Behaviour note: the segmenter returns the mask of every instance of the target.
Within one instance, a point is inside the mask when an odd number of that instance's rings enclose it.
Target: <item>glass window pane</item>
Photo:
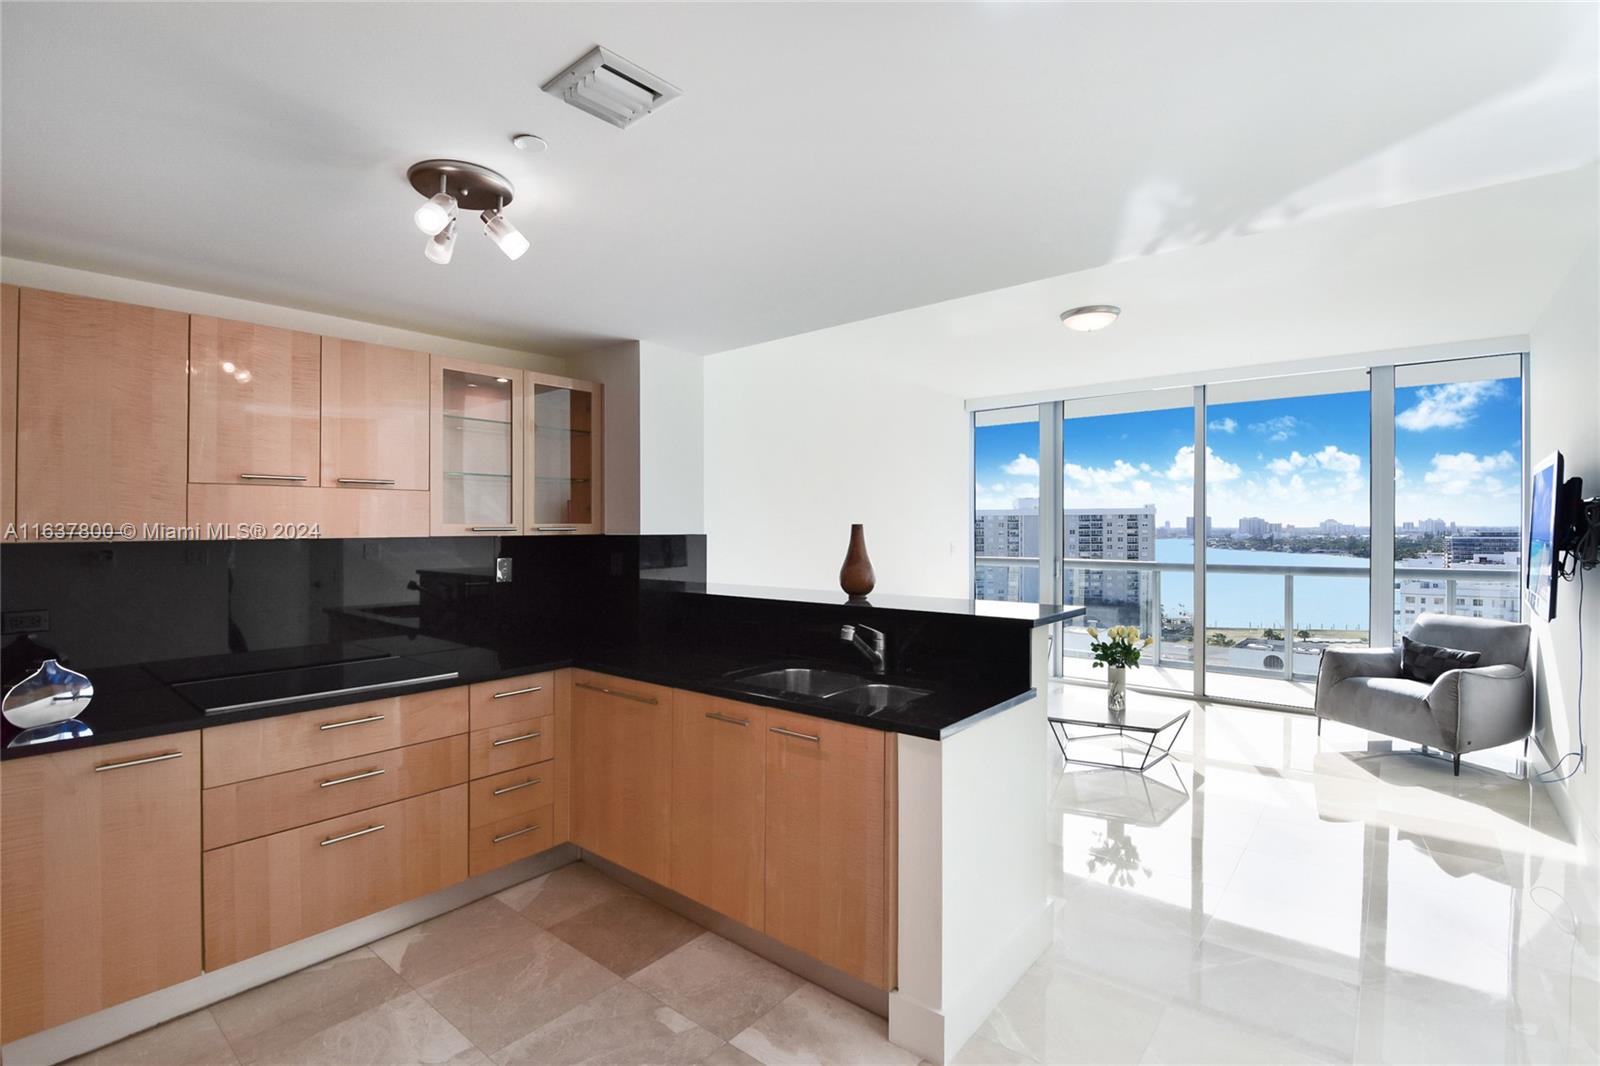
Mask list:
[[[443,490],[442,513],[447,524],[515,524],[517,516],[511,514],[514,431],[512,423],[513,390],[509,379],[448,369],[443,371]]]
[[[1000,411],[980,412],[974,418],[974,594],[976,598],[1028,602],[1039,602],[1039,425],[1037,405]]]

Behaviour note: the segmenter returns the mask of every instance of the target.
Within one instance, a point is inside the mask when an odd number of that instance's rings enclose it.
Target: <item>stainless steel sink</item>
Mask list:
[[[927,690],[891,683],[874,682],[855,686],[834,692],[824,698],[828,703],[848,704],[869,715],[904,707],[929,694]]]
[[[838,671],[818,668],[784,668],[766,670],[734,677],[738,684],[755,690],[816,698],[825,698],[841,691],[862,686],[862,677]]]

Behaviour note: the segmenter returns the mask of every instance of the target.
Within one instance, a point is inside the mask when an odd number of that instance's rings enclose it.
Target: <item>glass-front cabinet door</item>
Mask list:
[[[521,371],[435,356],[432,363],[431,409],[432,423],[432,534],[514,534],[521,530],[523,450],[522,432],[524,395]]]
[[[596,383],[532,372],[525,373],[527,405],[526,462],[527,478],[525,529],[536,534],[586,534],[603,532],[602,387]]]

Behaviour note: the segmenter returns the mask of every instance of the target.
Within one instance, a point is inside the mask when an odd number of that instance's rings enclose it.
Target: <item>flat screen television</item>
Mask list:
[[[1565,518],[1561,513],[1564,501],[1564,465],[1562,455],[1558,450],[1536,467],[1531,480],[1529,534],[1525,595],[1530,612],[1548,621],[1555,617],[1558,573],[1558,549],[1561,545]]]

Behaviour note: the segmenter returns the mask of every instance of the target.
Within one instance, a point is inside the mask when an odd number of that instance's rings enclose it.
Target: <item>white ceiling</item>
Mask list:
[[[0,14],[0,252],[559,355],[627,337],[708,353],[1329,214],[1400,203],[1573,168],[1600,156],[1595,4],[1257,5],[7,4]],[[534,248],[512,264],[475,232],[464,233],[447,269],[423,259],[405,167],[430,155],[468,158],[505,171],[520,189],[510,214]],[[598,42],[682,87],[684,97],[623,132],[539,92],[542,82]],[[526,129],[549,139],[547,154],[520,155],[506,138]]]

